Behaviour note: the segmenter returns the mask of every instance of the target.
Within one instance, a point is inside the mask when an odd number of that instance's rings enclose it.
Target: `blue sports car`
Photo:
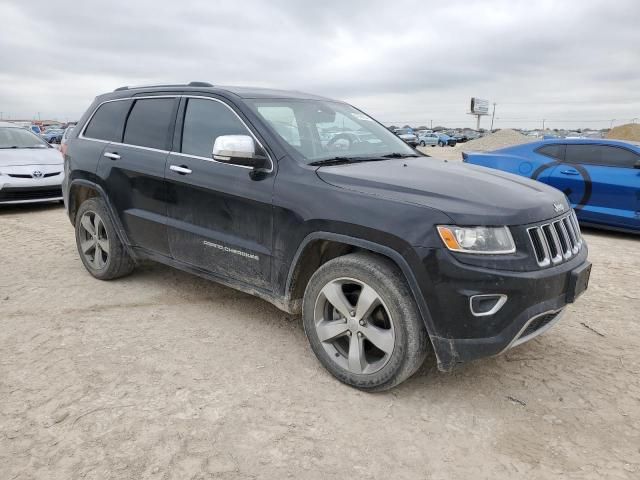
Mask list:
[[[640,233],[640,143],[605,139],[592,140],[588,139],[555,139],[523,144],[486,153],[463,153],[463,162],[493,168],[531,178],[552,186],[564,192],[575,210],[579,221],[585,225]]]

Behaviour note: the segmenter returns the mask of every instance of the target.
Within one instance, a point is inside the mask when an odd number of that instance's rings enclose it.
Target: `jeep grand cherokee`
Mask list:
[[[75,231],[79,256],[91,276],[107,281],[130,273],[139,259],[152,259],[256,295],[291,313],[300,313],[312,351],[331,374],[351,386],[370,391],[390,388],[412,375],[432,351],[441,370],[449,370],[458,363],[498,353],[533,338],[557,322],[566,305],[586,289],[591,267],[575,216],[562,193],[543,184],[495,170],[432,159],[416,151],[362,111],[342,102],[296,92],[212,86],[201,81],[184,85],[163,85],[140,88],[123,87],[96,98],[73,131],[65,156],[64,202]]]

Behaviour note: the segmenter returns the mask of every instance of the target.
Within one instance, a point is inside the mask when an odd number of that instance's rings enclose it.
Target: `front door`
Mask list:
[[[182,125],[179,143],[169,156],[165,174],[167,182],[168,234],[170,250],[174,259],[217,275],[265,288],[270,287],[272,246],[272,194],[275,175],[273,171],[259,175],[252,175],[252,169],[213,161],[211,154],[215,139],[221,135],[254,135],[230,106],[217,99],[200,97],[184,99],[180,111],[178,123]]]

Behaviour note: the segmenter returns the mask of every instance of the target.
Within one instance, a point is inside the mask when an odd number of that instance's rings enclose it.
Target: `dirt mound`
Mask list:
[[[510,129],[504,129],[485,136],[459,145],[458,147],[459,151],[467,152],[472,151],[490,151],[511,146],[531,142],[539,139],[535,137],[529,137]]]
[[[612,129],[607,133],[606,138],[610,139],[614,139],[634,141],[640,141],[640,124],[624,124],[616,127]]]

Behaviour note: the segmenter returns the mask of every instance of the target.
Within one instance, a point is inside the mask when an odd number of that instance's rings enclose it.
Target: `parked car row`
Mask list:
[[[480,137],[481,133],[470,130],[462,130],[458,131],[450,130],[441,130],[437,131],[422,129],[415,131],[411,128],[405,127],[403,128],[395,128],[390,130],[394,133],[408,144],[414,147],[419,146],[425,147],[430,146],[434,147],[437,146],[443,147],[448,146],[454,146],[458,143],[463,143]]]

